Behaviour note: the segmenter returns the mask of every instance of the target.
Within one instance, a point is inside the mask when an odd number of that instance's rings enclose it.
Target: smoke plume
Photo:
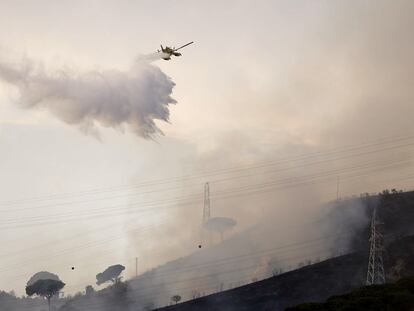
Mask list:
[[[143,138],[150,138],[158,134],[163,134],[154,121],[159,120],[169,122],[169,105],[177,103],[171,96],[172,90],[175,85],[173,81],[157,67],[152,64],[153,57],[140,57],[128,71],[113,70],[93,71],[78,73],[65,69],[52,72],[48,72],[41,63],[29,59],[25,59],[17,63],[0,60],[0,78],[6,82],[16,87],[19,94],[19,104],[26,109],[43,109],[49,112],[65,123],[76,126],[84,132],[90,134],[98,134],[97,125],[122,130],[126,129]]]

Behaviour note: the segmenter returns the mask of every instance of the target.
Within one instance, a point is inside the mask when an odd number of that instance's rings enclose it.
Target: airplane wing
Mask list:
[[[193,42],[194,41],[190,42],[180,47],[173,50],[174,51],[176,51],[185,47],[189,45],[195,43]]]

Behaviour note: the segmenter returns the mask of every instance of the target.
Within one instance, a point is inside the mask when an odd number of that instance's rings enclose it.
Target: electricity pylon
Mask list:
[[[377,207],[375,207],[373,211],[371,222],[370,247],[370,252],[368,266],[367,276],[366,281],[366,285],[383,284],[385,283],[385,276],[383,264],[383,259],[382,255],[384,250],[383,236],[379,227],[381,225],[383,225],[383,223],[379,221],[377,214]]]
[[[211,246],[212,241],[211,240],[211,234],[209,231],[205,232],[206,230],[205,224],[207,223],[210,218],[210,194],[209,183],[207,182],[204,187],[204,200],[203,215],[201,233],[201,239],[204,243],[205,241],[205,234],[206,232],[208,236],[208,242]]]

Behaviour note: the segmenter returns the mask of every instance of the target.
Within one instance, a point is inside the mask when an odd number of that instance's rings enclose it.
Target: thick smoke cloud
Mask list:
[[[296,62],[284,71],[284,83],[276,81],[282,69],[274,64],[275,82],[271,83],[274,88],[263,93],[243,91],[231,93],[232,106],[231,117],[245,127],[239,132],[220,133],[206,152],[194,156],[194,171],[213,171],[221,168],[242,166],[244,161],[254,163],[265,163],[302,154],[314,154],[379,140],[392,136],[396,138],[413,134],[412,118],[414,93],[411,83],[414,74],[413,41],[408,39],[413,25],[413,3],[408,1],[387,2],[341,1],[319,8],[310,26],[309,21],[295,20],[292,29],[299,24],[302,31],[296,48],[289,47],[289,54]],[[237,197],[229,199],[212,199],[212,215],[234,217],[238,223],[234,236],[226,241],[227,245],[215,252],[203,246],[203,258],[193,257],[188,259],[187,266],[196,265],[206,259],[238,256],[242,253],[257,253],[261,250],[321,238],[327,238],[291,251],[279,251],[272,260],[276,262],[275,266],[284,270],[297,267],[301,261],[316,261],[351,251],[355,232],[360,232],[370,221],[363,201],[355,199],[321,204],[336,198],[338,176],[333,175],[331,179],[306,185],[282,188],[255,196]],[[385,151],[347,158],[345,151],[334,161],[324,161],[320,164],[303,166],[304,162],[294,168],[272,175],[256,170],[249,183],[264,183],[281,177],[301,181],[304,176],[381,160],[388,164],[407,159],[412,155],[412,149],[402,148],[394,151]],[[339,182],[339,197],[366,192],[376,192],[388,187],[407,186],[399,178],[412,171],[412,164],[406,167],[389,169],[380,165],[365,175],[344,169]],[[187,237],[182,232],[194,224],[193,235],[201,220],[202,203],[178,211],[174,224],[164,225],[165,233],[155,247],[164,251],[157,259],[161,260],[181,251],[179,245],[184,245]],[[238,231],[243,225],[247,226],[258,220],[260,230],[249,230],[238,245]],[[223,276],[222,282],[229,287],[230,276],[222,272],[228,268],[217,265],[204,274],[216,275],[221,272]],[[166,278],[163,284],[170,284],[169,294],[182,293],[172,278]],[[261,128],[266,124],[267,145],[259,143],[263,137],[262,132],[254,132],[249,129]],[[210,178],[212,196],[223,189]],[[244,180],[236,179],[227,183],[228,188],[239,187]],[[192,275],[185,275],[189,280],[202,274],[200,269]],[[131,236],[131,246],[139,245],[138,240]],[[240,271],[237,278],[242,281],[246,276]],[[283,58],[278,63],[289,63],[289,58]],[[200,289],[195,281],[189,288]],[[242,267],[244,263],[233,263],[233,267]],[[266,58],[264,68],[272,65]],[[292,11],[301,11],[296,6]],[[245,90],[250,89],[247,81]]]
[[[234,120],[242,125],[244,131],[223,133],[221,129],[211,148],[207,151],[192,154],[184,158],[186,174],[243,166],[253,163],[264,163],[300,155],[315,154],[394,136],[411,135],[413,131],[412,122],[414,93],[411,83],[414,72],[413,59],[414,43],[409,39],[414,20],[410,17],[414,5],[408,1],[377,1],[374,6],[370,1],[340,1],[321,7],[311,5],[316,11],[308,12],[292,4],[292,12],[301,12],[283,29],[298,30],[300,39],[290,35],[274,50],[269,50],[273,57],[265,58],[265,68],[271,68],[275,78],[263,94],[238,86],[237,91],[231,90],[232,96],[230,126]],[[245,185],[264,183],[286,178],[301,181],[303,176],[363,164],[372,159],[389,161],[398,155],[400,160],[405,154],[396,150],[352,158],[324,162],[318,166],[310,165],[272,174],[263,174],[266,169],[254,171],[253,177],[231,180],[237,173],[225,174],[230,181],[223,185],[210,179],[202,180],[198,188],[194,189],[194,181],[183,182],[182,192],[173,193],[170,197],[184,197],[201,193],[204,181],[211,182],[213,216],[234,217],[238,223],[233,236],[229,235],[226,244],[212,252],[205,244],[201,249],[197,249],[202,210],[202,201],[169,210],[170,220],[145,235],[129,234],[128,259],[140,254],[140,261],[150,262],[152,267],[190,252],[202,252],[203,258],[195,256],[189,258],[183,266],[190,267],[221,258],[233,257],[327,236],[336,236],[348,229],[350,233],[365,225],[369,219],[357,201],[343,209],[329,213],[330,222],[321,217],[319,204],[336,197],[337,176],[331,176],[331,180],[299,187],[283,188],[253,196],[238,196],[228,199],[215,198],[216,193]],[[295,268],[300,261],[322,259],[339,251],[348,251],[351,240],[345,239],[340,241],[328,239],[293,251],[276,252],[275,267],[284,269]],[[159,295],[165,304],[172,295],[179,293],[187,300],[191,296],[180,288],[192,288],[202,291],[199,284],[177,282],[178,278],[189,279],[254,264],[257,262],[243,262],[225,266],[209,266],[204,272],[194,269],[179,276],[159,273],[153,284],[164,284],[167,294]],[[340,197],[367,191],[380,191],[390,177],[398,176],[397,172],[381,171],[379,167],[374,175],[350,179],[340,176]],[[43,70],[5,64],[0,65],[0,75],[4,77],[12,74],[6,70],[18,68],[21,73]],[[147,296],[158,295],[163,290],[153,286],[151,278],[145,278],[141,287],[150,288]],[[213,126],[202,130],[204,137],[195,134],[198,143],[212,136]],[[280,59],[272,54],[283,46],[287,47],[289,57]],[[137,290],[131,291],[131,299],[138,297],[142,306],[142,289],[137,284]],[[217,287],[223,282],[226,289],[232,278],[224,274],[216,283]],[[240,237],[236,234],[256,222],[260,224]],[[294,59],[294,64],[281,73],[280,63],[288,63]],[[249,53],[256,69],[260,59],[255,54]],[[241,280],[248,278],[243,272],[236,272],[234,279]],[[89,77],[70,74],[73,81]],[[136,67],[129,72],[115,72],[124,77],[134,72]],[[278,75],[284,75],[284,84],[277,83]],[[93,95],[107,100],[107,96],[91,91]],[[262,267],[262,259],[258,255],[257,268]],[[265,128],[267,124],[267,131],[252,131],[256,128]],[[252,123],[242,123],[244,115]],[[114,72],[107,72],[105,76],[115,77]],[[143,68],[153,67],[148,60]],[[267,50],[260,44],[256,51]],[[270,40],[264,27],[261,32]],[[51,108],[43,103],[34,106]],[[154,202],[160,194],[154,191]],[[244,63],[241,67],[245,70],[250,65]],[[301,257],[287,262],[283,259]],[[21,105],[25,105],[24,97],[22,93]],[[176,151],[171,147],[169,155]],[[170,165],[172,171],[178,165]],[[177,149],[187,145],[183,142]],[[275,7],[271,12],[279,12]],[[332,205],[325,209],[331,211]]]
[[[169,122],[169,105],[177,102],[170,96],[175,83],[157,67],[150,63],[152,58],[142,57],[127,71],[114,70],[92,71],[81,73],[77,73],[64,69],[50,73],[39,63],[29,59],[16,63],[0,60],[0,78],[17,88],[20,96],[19,102],[22,107],[29,109],[45,109],[65,123],[76,126],[86,133],[98,135],[97,125],[122,130],[126,129],[144,138],[149,138],[162,133],[154,121],[159,120]]]

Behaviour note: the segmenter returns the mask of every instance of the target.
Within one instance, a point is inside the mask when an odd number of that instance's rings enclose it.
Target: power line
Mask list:
[[[165,270],[160,270],[160,272],[157,272],[157,277],[163,277],[189,270],[199,270],[203,268],[220,265],[227,264],[231,262],[259,257],[277,252],[278,254],[282,254],[285,252],[292,252],[292,248],[299,250],[309,246],[315,247],[313,245],[327,240],[334,239],[343,239],[349,236],[349,234],[340,233],[336,235],[329,235],[323,236],[316,238],[283,245],[251,253],[247,253],[234,256],[229,256],[213,260],[199,264],[196,264],[179,268],[173,267]],[[21,267],[21,263],[16,263],[15,265],[4,268],[0,272],[11,271],[13,266],[17,269]],[[152,279],[151,272],[146,272],[138,279]],[[15,280],[19,277],[14,275],[13,279]],[[25,273],[21,276],[27,276]],[[48,259],[45,255],[44,259]],[[56,256],[51,256],[48,258],[55,257]],[[69,250],[72,252],[75,250]],[[286,250],[283,252],[280,250]],[[33,262],[33,259],[30,261]],[[96,261],[94,264],[96,265]]]
[[[142,291],[162,286],[180,283],[191,282],[197,280],[210,279],[215,276],[225,273],[237,272],[247,270],[258,267],[259,265],[255,264],[245,267],[239,267],[235,269],[233,268],[230,270],[223,270],[219,272],[215,273],[211,273],[207,275],[200,276],[168,282],[163,282],[159,284],[148,286],[137,287],[134,291]],[[291,261],[297,259],[303,259],[308,258],[314,253],[310,254],[303,255],[284,258],[285,257],[278,257],[277,261],[278,263]],[[224,259],[229,259],[246,256],[253,255],[256,257],[261,257],[266,252],[262,252],[262,254],[258,253],[241,255],[242,256],[236,256],[225,258]],[[274,253],[278,249],[286,248],[293,245],[299,246],[307,243],[295,243],[272,249]],[[209,262],[209,266],[223,265],[223,259],[214,261]],[[203,267],[203,263],[202,265],[194,265],[193,268],[199,270]],[[162,272],[157,273],[157,277],[166,277],[166,275]],[[178,269],[170,269],[174,272],[178,273],[182,273],[182,269]],[[147,277],[153,279],[150,274],[149,276],[139,278],[139,281],[145,280]],[[312,241],[320,241],[324,238],[315,239]],[[318,256],[322,255],[320,251],[316,252]],[[141,298],[145,296],[137,296],[134,298]],[[333,236],[327,236],[327,238],[333,238]],[[134,282],[132,279],[128,282]],[[269,253],[269,250],[265,251]],[[224,263],[228,264],[229,262]],[[337,238],[337,236],[334,237]],[[280,254],[280,252],[277,253]]]
[[[218,192],[217,198],[231,197],[237,195],[246,195],[251,194],[252,191],[267,188],[282,187],[290,184],[294,186],[329,176],[346,173],[350,171],[371,169],[375,170],[379,168],[394,167],[403,164],[411,163],[411,158],[401,161],[393,161],[387,165],[387,162],[383,161],[374,162],[370,161],[364,164],[341,168],[314,174],[310,174],[298,177],[293,177],[251,185],[244,186],[237,188]],[[117,205],[106,208],[108,212],[107,216],[113,216],[120,212],[127,212],[128,214],[136,212],[145,212],[153,210],[153,208],[162,207],[166,208],[167,204],[192,204],[200,200],[200,195],[192,195],[184,199],[179,197],[166,199],[153,202],[149,201],[147,206],[141,202],[131,203],[127,206]],[[80,218],[97,217],[105,216],[102,212],[105,208],[97,208],[88,211],[83,214],[82,213],[48,214],[48,221],[42,221],[38,224],[43,224],[59,222],[66,222],[76,220]],[[23,219],[23,220],[31,222],[27,225],[34,225],[36,220],[43,220],[43,216],[32,216]],[[7,220],[2,222],[4,226],[22,222],[22,218],[14,221]],[[138,204],[142,207],[154,207],[142,210],[134,211],[133,205]],[[55,217],[65,217],[65,219],[58,219],[52,220]],[[98,213],[90,213],[95,210]]]
[[[43,196],[14,200],[4,201],[0,202],[0,205],[9,205],[23,203],[32,203],[37,201],[48,200],[93,194],[106,193],[116,191],[132,189],[150,186],[166,184],[183,180],[184,179],[189,179],[211,177],[211,176],[248,170],[261,168],[265,168],[283,163],[288,163],[295,161],[305,160],[321,156],[333,155],[339,153],[359,150],[361,149],[395,143],[401,141],[406,141],[414,138],[414,136],[407,136],[405,137],[392,137],[373,142],[367,144],[355,145],[344,148],[333,149],[326,152],[318,152],[311,154],[306,154],[293,157],[283,158],[277,161],[274,161],[257,165],[242,166],[224,169],[211,170],[208,172],[189,175],[156,180],[144,182],[133,185],[94,189],[85,191],[62,194]],[[391,147],[392,148],[396,148],[414,145],[414,143],[410,143]],[[367,153],[377,152],[379,150],[375,150]],[[389,147],[383,150],[390,150]]]
[[[246,188],[247,187],[251,187],[251,184],[250,186],[246,186],[245,188],[241,187],[236,191],[245,191]],[[319,176],[313,175],[313,177],[311,176],[312,177],[307,176],[310,178],[320,178],[321,176],[320,174]],[[257,187],[258,187],[258,185],[254,185]],[[371,169],[372,169],[372,167],[368,168]],[[287,183],[285,184],[289,184],[291,183]],[[265,185],[265,187],[267,186],[269,185]],[[396,163],[392,164],[393,165],[395,164]],[[262,186],[264,185],[262,184],[261,184]],[[294,184],[293,181],[292,183]],[[262,193],[264,192],[259,192]],[[393,166],[391,166],[393,167],[395,166]],[[255,190],[254,188],[253,190]],[[332,172],[331,173],[332,175]],[[326,175],[325,176],[326,178]],[[297,183],[296,184],[297,186]]]
[[[170,285],[175,285],[178,283],[185,283],[197,281],[203,281],[208,280],[216,276],[221,276],[224,274],[239,272],[252,269],[257,267],[257,265],[250,265],[250,266],[238,268],[233,268],[229,270],[220,271],[220,272],[207,275],[194,277],[187,279],[179,280],[175,280],[171,282],[165,282],[147,287],[133,289],[129,289],[129,293],[143,291],[156,288],[163,287]],[[145,298],[151,298],[153,299],[161,296],[165,296],[165,291],[160,293],[148,294],[143,294],[134,296],[133,298],[139,301]],[[315,254],[308,254],[305,256],[299,256],[281,259],[280,258],[280,262],[296,260],[306,259]],[[192,289],[192,291],[195,287],[193,284],[189,287],[184,287],[180,288],[175,286],[175,290],[180,292],[181,294],[183,290]],[[87,306],[90,307],[101,305],[100,303],[94,303],[88,303]],[[213,280],[215,288],[217,285],[217,281]],[[315,253],[320,256],[320,252]],[[195,288],[200,289],[200,285]],[[229,283],[229,280],[223,281]],[[232,282],[236,282],[233,279]],[[263,275],[266,276],[266,274]]]

